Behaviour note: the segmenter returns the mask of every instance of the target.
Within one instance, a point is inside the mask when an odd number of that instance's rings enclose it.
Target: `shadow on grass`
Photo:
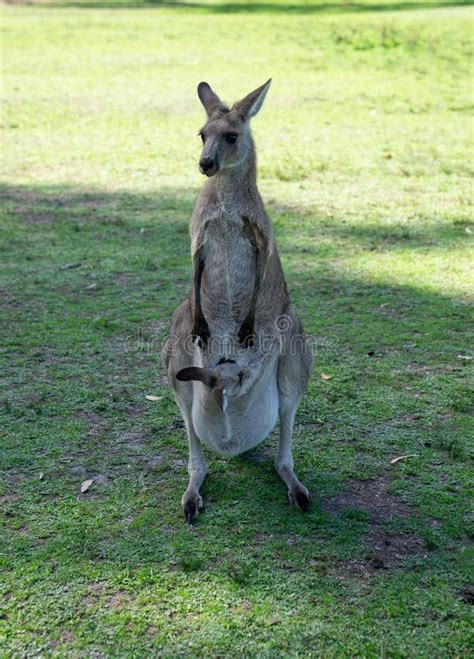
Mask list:
[[[314,224],[319,237],[348,245],[356,245],[359,250],[376,252],[407,251],[426,253],[431,249],[447,250],[472,243],[472,229],[474,223],[466,211],[450,222],[440,218],[439,213],[435,213],[397,222],[383,223],[360,221],[348,221],[336,217],[329,219],[323,216],[319,217],[317,209],[312,211],[292,205],[288,207],[278,202],[273,210],[271,203],[268,208],[274,220],[279,221],[279,215],[283,218],[280,224],[285,235],[285,219],[290,218],[290,225],[295,217],[297,226],[302,223]],[[293,239],[290,243],[290,249],[296,253],[315,255],[321,247],[306,242]]]
[[[110,266],[103,266],[105,278],[112,276],[126,288],[127,278],[120,279],[121,273],[132,275],[134,291],[141,277],[156,277],[166,287],[159,293],[161,301],[175,304],[188,293],[190,282],[188,223],[198,191],[187,188],[166,188],[147,194],[85,190],[66,185],[36,187],[0,185],[0,200],[3,205],[6,229],[3,253],[19,270],[46,268],[53,279],[64,278],[61,268],[68,259],[82,260],[83,266],[93,268],[100,258]],[[430,316],[447,319],[462,316],[466,308],[465,301],[434,293],[415,286],[379,284],[362,280],[333,266],[347,254],[390,251],[425,252],[431,248],[448,250],[471,238],[465,231],[466,222],[448,223],[394,224],[383,226],[361,222],[347,226],[344,219],[321,217],[304,209],[269,204],[268,211],[277,224],[276,232],[281,254],[288,262],[289,285],[310,332],[323,336],[331,325],[331,310],[348,310],[347,323],[338,329],[342,336],[351,336],[352,325],[363,325],[370,317],[374,342],[383,342],[394,320],[398,320],[400,327],[422,325]],[[104,299],[107,290],[105,285],[94,297],[108,306]],[[69,273],[69,281],[84,275],[80,268]],[[169,316],[169,304],[155,310],[161,322],[164,308]],[[123,321],[118,331],[129,332],[130,326]],[[55,300],[58,305],[68,305],[68,297]],[[386,311],[376,307],[385,303]],[[320,308],[323,299],[329,306]],[[38,295],[37,303],[42,304],[42,296]],[[133,304],[142,304],[137,297]]]
[[[0,199],[5,209],[31,225],[39,225],[57,222],[72,222],[81,220],[100,223],[108,219],[109,224],[126,225],[130,218],[135,220],[137,211],[145,214],[151,211],[179,211],[185,220],[187,214],[191,213],[198,190],[184,189],[180,190],[170,189],[161,190],[155,194],[146,194],[140,195],[123,192],[112,193],[96,189],[83,189],[68,185],[52,185],[39,187],[29,186],[11,186],[0,183]],[[157,220],[162,221],[163,217],[157,216]]]
[[[468,6],[473,4],[473,0],[435,0],[403,2],[368,2],[364,3],[344,1],[328,3],[324,2],[304,2],[300,3],[274,2],[214,2],[210,3],[174,0],[117,0],[97,0],[77,0],[45,2],[36,2],[9,0],[10,4],[18,4],[33,5],[41,7],[68,7],[88,9],[95,8],[119,9],[162,8],[172,8],[184,10],[198,11],[204,13],[243,13],[264,13],[299,14],[303,15],[319,13],[335,14],[340,13],[389,12],[412,10],[444,8]]]
[[[185,533],[179,501],[186,484],[186,441],[183,433],[172,430],[180,415],[164,389],[159,423],[145,410],[140,421],[122,400],[130,383],[143,383],[140,397],[152,378],[144,380],[143,361],[117,348],[116,338],[129,335],[136,325],[121,314],[126,305],[139,316],[169,323],[162,310],[176,306],[190,288],[186,280],[166,279],[169,269],[185,269],[189,260],[187,226],[196,191],[172,188],[144,194],[84,190],[73,186],[0,186],[0,197],[8,229],[2,255],[9,266],[3,274],[2,288],[16,303],[3,309],[4,335],[18,339],[28,353],[28,328],[34,324],[34,338],[65,354],[66,379],[62,380],[57,364],[28,360],[24,376],[40,391],[42,378],[46,372],[48,397],[35,403],[41,415],[25,418],[16,406],[4,408],[16,440],[12,444],[12,465],[31,464],[32,455],[40,456],[42,471],[58,471],[72,453],[76,464],[87,463],[87,473],[113,473],[114,495],[98,509],[95,500],[74,502],[67,498],[59,531],[69,538],[70,553],[129,564],[154,564],[157,544],[171,548],[176,527],[181,528],[180,551],[184,556],[194,542]],[[332,239],[331,246],[305,254],[305,267],[298,271],[299,249],[292,244],[292,227],[279,227],[276,232],[289,265],[287,273],[295,306],[301,313],[310,334],[333,340],[331,349],[317,356],[317,373],[323,366],[339,373],[323,390],[316,372],[312,393],[304,400],[297,417],[304,437],[296,443],[295,458],[300,476],[312,491],[323,497],[334,493],[343,479],[376,475],[392,450],[380,428],[393,413],[379,394],[402,396],[406,383],[427,395],[409,409],[420,415],[419,434],[424,437],[423,415],[435,406],[459,405],[459,380],[464,376],[455,358],[464,345],[469,309],[458,300],[415,287],[373,283],[335,271],[330,260],[364,249],[376,229],[364,225],[348,231],[338,219],[321,228],[315,215],[311,228],[313,237],[321,230]],[[209,503],[201,524],[216,541],[237,526],[246,530],[226,543],[241,550],[254,534],[309,534],[331,544],[337,535],[339,545],[354,548],[366,527],[351,520],[327,520],[316,508],[306,517],[287,507],[283,485],[273,470],[271,457],[260,462],[245,458],[227,461],[211,456],[211,473],[203,491]],[[97,270],[103,262],[103,284],[86,297],[76,297],[74,286],[85,288],[80,268],[62,270],[59,265],[72,258],[68,249]],[[65,436],[60,422],[83,412],[86,403],[88,413],[106,416],[109,424],[103,434],[76,428]],[[147,461],[170,445],[181,464],[163,462],[161,471],[144,477]],[[78,334],[77,319],[97,318],[106,309],[115,326],[114,345],[102,322]],[[120,298],[112,297],[108,277],[120,275],[120,267],[134,275],[133,282],[119,281]],[[125,516],[130,508],[137,520],[126,531],[120,523],[109,533],[107,517]],[[17,382],[8,356],[8,367],[4,371],[8,396],[15,400]],[[436,243],[449,245],[453,235],[442,231],[431,237]],[[58,296],[58,285],[50,279],[67,279],[69,287]],[[119,434],[139,424],[140,428],[120,444]],[[77,507],[85,513],[70,524],[70,510]],[[30,269],[33,263],[37,284],[32,294]],[[50,495],[60,502],[65,494],[55,492],[53,483]],[[397,233],[391,235],[390,248],[398,248]],[[426,385],[427,370],[439,383]],[[413,428],[406,445],[404,450],[412,451]],[[105,381],[96,378],[95,368],[105,372]],[[157,263],[151,274],[146,265],[152,258]],[[113,467],[123,450],[122,468]],[[149,299],[157,300],[156,309],[149,309]],[[53,416],[47,409],[58,398]],[[147,441],[134,445],[141,432]],[[156,278],[165,282],[156,293]],[[320,434],[314,430],[316,422],[324,427]],[[32,245],[34,259],[26,258]],[[421,245],[431,244],[425,234]],[[420,247],[415,235],[412,248]]]
[[[109,192],[93,189],[82,189],[67,185],[54,185],[39,187],[10,186],[0,183],[0,198],[5,210],[31,226],[77,223],[124,226],[131,225],[142,218],[157,225],[167,225],[171,221],[182,225],[189,221],[200,188],[161,188],[156,193],[140,194],[126,192]],[[439,219],[439,214],[434,214],[433,218],[423,217],[421,222],[413,221],[387,225],[363,222],[347,224],[346,220],[335,217],[330,220],[325,216],[318,217],[318,210],[311,211],[294,205],[286,206],[279,202],[267,204],[267,210],[274,221],[281,221],[278,230],[285,241],[285,248],[290,252],[320,255],[318,246],[305,244],[299,247],[296,240],[291,238],[294,233],[294,226],[301,226],[301,221],[311,224],[313,237],[319,236],[335,240],[332,251],[338,251],[337,241],[341,240],[363,250],[377,251],[406,250],[426,250],[426,248],[449,249],[458,244],[472,240],[470,233],[465,230],[474,224],[471,220],[462,218],[453,222],[444,222]]]

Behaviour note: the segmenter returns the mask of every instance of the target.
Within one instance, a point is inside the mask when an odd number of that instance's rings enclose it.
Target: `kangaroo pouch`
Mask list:
[[[279,399],[276,375],[276,369],[272,363],[273,368],[253,386],[249,392],[241,396],[229,400],[225,412],[220,409],[206,387],[201,382],[195,382],[192,411],[192,419],[195,430],[199,438],[205,445],[221,454],[229,456],[237,455],[254,447],[263,441],[275,427],[278,419]]]

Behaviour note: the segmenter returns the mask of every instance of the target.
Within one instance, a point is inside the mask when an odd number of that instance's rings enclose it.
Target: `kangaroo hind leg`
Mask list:
[[[296,504],[303,511],[308,511],[311,503],[311,497],[308,490],[299,480],[294,471],[294,463],[292,453],[292,436],[296,412],[307,385],[311,372],[313,360],[309,346],[303,341],[291,341],[292,337],[302,338],[302,327],[298,318],[294,314],[292,329],[293,331],[284,345],[283,353],[279,359],[277,378],[279,394],[280,416],[280,431],[279,446],[275,464],[276,470],[287,486],[289,502]]]

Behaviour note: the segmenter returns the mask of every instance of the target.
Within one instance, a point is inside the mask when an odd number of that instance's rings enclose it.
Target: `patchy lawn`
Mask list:
[[[4,88],[1,241],[2,396],[1,401],[1,643],[4,656],[409,656],[467,656],[472,648],[472,456],[473,450],[472,295],[472,8],[461,2],[342,3],[96,2],[3,6]],[[210,470],[203,489],[206,508],[195,527],[185,526],[179,502],[186,485],[187,445],[179,413],[157,357],[173,310],[188,292],[191,276],[187,225],[201,179],[197,169],[203,115],[194,87],[205,78],[230,102],[271,77],[275,80],[261,115],[253,122],[259,153],[260,188],[272,217],[292,297],[312,338],[316,356],[314,376],[298,414],[294,440],[296,469],[316,500],[307,516],[287,504],[285,487],[273,469],[276,435],[248,455],[228,460],[207,452]]]

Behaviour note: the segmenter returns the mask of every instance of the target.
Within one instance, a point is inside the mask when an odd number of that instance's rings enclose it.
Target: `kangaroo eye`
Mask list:
[[[234,144],[236,141],[238,137],[238,134],[232,133],[225,133],[224,138],[226,142],[230,144]]]
[[[205,137],[203,133],[201,132],[199,132],[198,135],[200,136],[203,143],[205,142]]]

